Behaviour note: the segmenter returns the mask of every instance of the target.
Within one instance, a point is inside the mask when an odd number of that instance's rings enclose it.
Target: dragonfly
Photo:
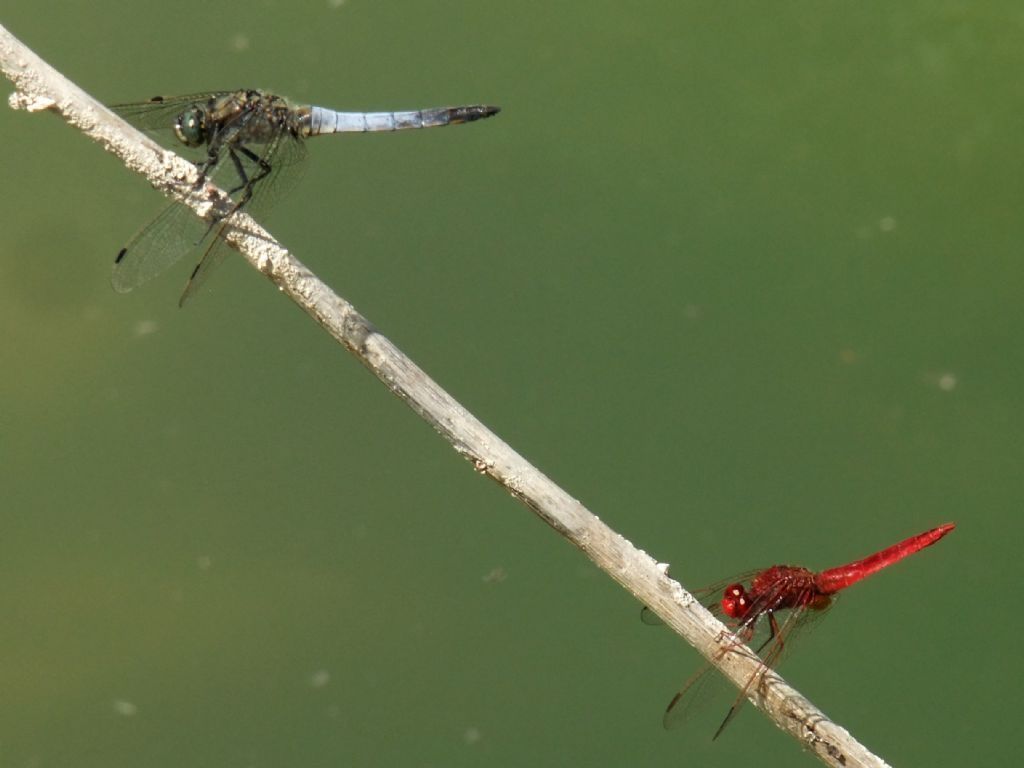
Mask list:
[[[230,231],[230,217],[239,210],[262,215],[291,188],[299,176],[306,155],[305,140],[313,136],[338,133],[359,133],[428,128],[472,122],[498,114],[500,107],[479,105],[392,112],[341,112],[317,106],[293,104],[285,98],[261,90],[245,89],[153,98],[146,101],[114,105],[109,108],[131,124],[160,141],[174,141],[192,155],[199,175],[193,187],[200,191],[207,182],[224,180],[231,202],[228,213],[202,220],[182,203],[172,202],[133,236],[118,253],[113,266],[112,285],[117,292],[129,292],[169,268],[191,250],[206,246],[188,280],[178,305],[190,299],[227,252],[226,234]]]
[[[818,572],[794,565],[777,565],[753,571],[694,592],[698,598],[711,598],[705,607],[732,627],[732,634],[721,654],[735,652],[765,632],[767,636],[755,649],[762,662],[743,687],[712,738],[716,740],[735,716],[750,692],[761,686],[769,669],[774,668],[798,630],[806,627],[831,607],[838,592],[938,541],[955,528],[955,523],[948,523],[911,537],[857,561]],[[681,725],[706,700],[707,686],[714,664],[708,663],[692,676],[668,704],[663,717],[664,726],[670,729]],[[646,606],[640,616],[648,624],[662,623]],[[783,621],[776,615],[788,611]]]

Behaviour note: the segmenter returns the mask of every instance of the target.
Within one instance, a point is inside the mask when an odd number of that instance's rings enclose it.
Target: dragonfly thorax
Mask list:
[[[764,570],[756,575],[748,589],[741,583],[730,584],[724,591],[721,601],[722,612],[729,617],[743,621],[756,620],[758,616],[780,610],[805,607],[817,610],[825,609],[830,602],[830,598],[817,587],[814,573],[804,568],[796,566],[777,565]]]

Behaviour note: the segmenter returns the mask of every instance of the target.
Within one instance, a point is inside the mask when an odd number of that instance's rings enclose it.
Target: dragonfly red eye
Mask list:
[[[749,603],[747,593],[743,585],[738,583],[730,585],[725,589],[721,603],[722,610],[728,616],[732,618],[743,618],[749,609]]]

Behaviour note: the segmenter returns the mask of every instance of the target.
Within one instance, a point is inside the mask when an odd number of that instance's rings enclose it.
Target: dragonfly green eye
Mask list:
[[[205,143],[206,135],[205,112],[198,107],[193,106],[187,109],[176,118],[174,130],[177,137],[185,146],[196,147]]]

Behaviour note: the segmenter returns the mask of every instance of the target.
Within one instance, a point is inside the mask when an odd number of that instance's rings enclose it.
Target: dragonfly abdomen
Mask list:
[[[365,132],[392,131],[436,127],[473,121],[492,116],[500,111],[498,107],[488,106],[469,106],[397,112],[340,112],[316,106],[308,107],[309,112],[308,125],[308,135],[315,135],[346,132]]]

